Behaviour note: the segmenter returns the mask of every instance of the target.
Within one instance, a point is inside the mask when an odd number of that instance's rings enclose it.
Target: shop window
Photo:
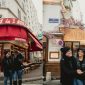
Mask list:
[[[71,48],[72,47],[72,43],[68,41],[67,40],[64,44],[65,47],[70,47]]]
[[[77,51],[77,50],[80,46],[80,42],[78,41],[65,41],[64,44],[64,46],[70,47],[72,50],[73,55],[76,57]]]

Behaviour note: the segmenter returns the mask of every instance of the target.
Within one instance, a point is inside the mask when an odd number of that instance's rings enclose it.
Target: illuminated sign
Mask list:
[[[22,26],[27,27],[26,23],[25,23],[22,21],[16,18],[1,18],[0,21],[0,25],[7,24],[19,25]]]

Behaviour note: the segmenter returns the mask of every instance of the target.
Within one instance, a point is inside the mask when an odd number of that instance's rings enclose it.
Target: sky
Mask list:
[[[38,19],[41,25],[43,23],[42,18],[43,20],[43,0],[32,0],[34,4],[37,11]]]

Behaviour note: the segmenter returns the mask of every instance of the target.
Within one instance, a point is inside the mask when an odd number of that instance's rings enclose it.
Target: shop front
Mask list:
[[[60,78],[60,63],[61,55],[60,48],[64,46],[67,46],[71,48],[74,56],[76,57],[77,51],[77,50],[79,47],[85,49],[85,31],[83,29],[77,28],[61,28],[60,31],[60,33],[52,33],[53,35],[52,39],[51,37],[50,39],[47,35],[46,37],[46,33],[45,36],[43,38],[43,48],[44,62],[44,71],[43,69],[44,76],[46,76],[46,72],[50,72],[52,73],[52,77],[56,78]],[[51,34],[48,35],[51,36]]]
[[[44,36],[43,39],[43,53],[44,59],[43,57],[44,62],[43,60],[44,64],[43,71],[43,75],[46,76],[47,72],[51,72],[51,75],[52,79],[59,79],[60,77],[60,57],[61,59],[60,49],[63,45],[63,33],[58,32],[54,33],[56,32],[52,33],[51,33],[47,35],[46,36],[47,32]]]
[[[77,50],[79,47],[84,49],[85,47],[85,31],[82,29],[78,28],[74,29],[70,28],[71,29],[66,29],[67,32],[65,33],[64,38],[64,46],[68,46],[72,49],[74,57],[75,55],[76,57]]]
[[[29,61],[29,53],[32,49],[32,51],[38,50],[42,50],[42,45],[38,40],[32,33],[33,32],[30,32],[25,23],[19,20],[20,19],[12,18],[1,18],[0,21],[0,63],[4,55],[4,51],[7,50],[11,51],[9,52],[11,53],[16,50],[20,51],[24,57],[24,61],[30,62]],[[32,45],[36,47],[32,47],[30,41],[31,40],[32,40],[34,44]]]

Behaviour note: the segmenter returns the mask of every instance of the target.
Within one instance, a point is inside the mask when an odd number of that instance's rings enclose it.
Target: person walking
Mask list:
[[[4,74],[4,85],[7,85],[7,81],[10,80],[10,85],[12,85],[12,68],[11,64],[12,66],[12,61],[10,51],[5,51],[4,53],[4,57],[2,61],[3,70]],[[8,83],[8,85],[9,85],[9,84]]]
[[[77,75],[74,81],[74,85],[85,85],[85,50],[84,50],[80,48],[79,47],[77,54],[77,60],[76,58],[77,62]]]
[[[76,67],[77,63],[76,65],[76,59],[72,56],[72,52],[70,48],[68,47],[65,47],[61,48],[61,57],[62,55],[60,62],[60,66],[61,70],[60,68],[61,72],[61,76],[60,81],[62,85],[73,85],[74,84],[74,80],[76,72]]]
[[[23,67],[23,60],[24,58],[20,52],[16,51],[15,52],[13,58],[13,69],[14,67],[13,72],[13,84],[16,85],[17,85],[17,79],[18,81],[18,85],[22,85],[22,81],[23,69],[22,71]]]

